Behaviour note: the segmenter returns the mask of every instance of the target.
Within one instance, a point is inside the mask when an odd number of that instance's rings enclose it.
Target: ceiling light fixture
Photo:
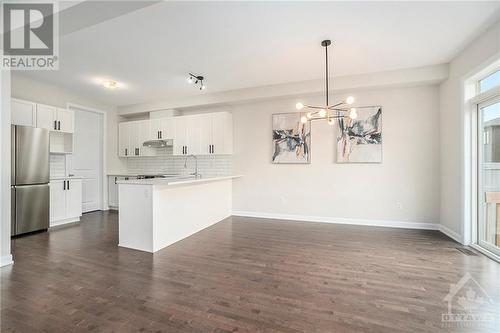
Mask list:
[[[349,96],[341,102],[333,104],[330,104],[329,95],[329,77],[328,48],[331,44],[331,40],[323,40],[321,44],[325,49],[325,81],[326,89],[325,93],[326,101],[325,105],[318,106],[306,105],[301,102],[296,103],[296,109],[301,110],[305,108],[309,109],[306,114],[301,115],[301,122],[303,123],[314,120],[327,120],[328,124],[332,126],[335,122],[335,119],[340,119],[349,118],[353,120],[357,118],[357,113],[356,108],[346,106],[354,104],[354,97]],[[357,108],[367,108],[370,106],[362,106]]]
[[[187,73],[189,74],[188,80],[187,78],[188,83],[197,85],[199,88],[199,90],[205,90],[206,88],[203,81],[204,81],[204,77],[200,75],[196,75],[191,73]]]
[[[101,83],[102,86],[108,89],[114,89],[119,87],[120,85],[117,81],[111,80],[103,80]]]

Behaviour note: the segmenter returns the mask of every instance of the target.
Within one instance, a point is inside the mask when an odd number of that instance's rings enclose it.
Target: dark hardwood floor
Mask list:
[[[457,250],[458,244],[438,232],[315,223],[277,221],[251,218],[232,217],[158,252],[154,255],[118,247],[118,214],[111,212],[97,212],[84,215],[81,223],[47,232],[13,240],[15,265],[1,269],[1,332],[341,332],[500,332],[500,322],[475,323],[467,329],[442,327],[441,315],[449,310],[444,298],[450,290],[450,284],[456,283],[468,272],[479,283],[486,293],[483,312],[500,311],[500,265],[481,255],[469,256]]]

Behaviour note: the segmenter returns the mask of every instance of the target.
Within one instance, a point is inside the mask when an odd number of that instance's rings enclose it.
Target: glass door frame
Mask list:
[[[483,141],[484,135],[482,135],[482,113],[481,109],[500,102],[500,93],[498,94],[490,95],[484,98],[475,101],[475,113],[476,113],[473,129],[475,141],[473,146],[476,153],[472,155],[475,160],[473,163],[475,170],[475,174],[474,189],[475,193],[473,203],[474,203],[475,217],[472,222],[472,246],[477,249],[500,262],[500,251],[496,246],[481,240],[481,236],[484,231],[484,227],[485,225],[483,205],[484,199],[480,190],[483,175],[482,173],[481,162],[483,158]]]

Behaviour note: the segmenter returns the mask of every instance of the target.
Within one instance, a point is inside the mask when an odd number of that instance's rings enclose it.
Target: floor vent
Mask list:
[[[465,255],[472,256],[477,256],[477,254],[471,250],[467,248],[455,248],[459,251],[465,254]]]

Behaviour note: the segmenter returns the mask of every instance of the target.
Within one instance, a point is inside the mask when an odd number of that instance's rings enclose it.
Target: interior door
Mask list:
[[[74,144],[74,150],[73,154],[67,156],[68,166],[69,172],[75,176],[82,179],[82,206],[83,212],[87,212],[102,209],[102,142],[102,128],[103,116],[98,113],[75,109],[75,127],[73,136]]]
[[[478,245],[500,256],[500,97],[481,103],[478,107],[478,189],[478,214],[477,241]]]

